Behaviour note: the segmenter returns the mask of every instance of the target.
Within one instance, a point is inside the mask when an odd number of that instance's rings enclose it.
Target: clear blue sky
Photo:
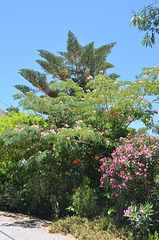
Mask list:
[[[143,47],[140,42],[144,33],[138,31],[138,29],[130,26],[130,20],[132,17],[132,9],[137,11],[145,5],[152,3],[154,0],[115,0],[111,1],[103,0],[57,0],[59,1],[51,0],[7,0],[1,1],[0,10],[0,34],[1,38],[0,51],[0,67],[1,71],[0,86],[0,108],[5,110],[6,106],[2,102],[8,105],[18,106],[11,96],[18,92],[13,86],[17,84],[27,84],[27,81],[18,74],[18,69],[27,68],[42,71],[35,60],[39,58],[37,49],[44,49],[56,54],[57,51],[65,51],[68,31],[71,30],[79,40],[80,44],[85,45],[95,40],[95,48],[108,43],[117,42],[107,60],[116,66],[113,71],[121,75],[120,80],[135,80],[135,75],[140,73],[143,67],[151,67],[159,64],[159,40],[153,48]]]

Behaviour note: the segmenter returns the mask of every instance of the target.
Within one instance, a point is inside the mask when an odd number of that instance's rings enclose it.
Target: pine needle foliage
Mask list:
[[[25,95],[30,91],[35,93],[38,91],[42,92],[42,96],[48,96],[52,98],[56,98],[59,92],[62,88],[59,89],[51,87],[51,84],[61,81],[63,83],[67,81],[67,79],[71,79],[86,92],[86,86],[89,81],[88,78],[90,76],[94,77],[98,75],[100,71],[106,72],[107,69],[115,67],[106,61],[107,57],[116,43],[107,44],[100,47],[96,49],[94,46],[94,41],[85,46],[80,45],[77,39],[71,31],[68,32],[67,48],[67,52],[58,52],[58,56],[45,50],[38,49],[39,55],[44,60],[35,60],[41,66],[45,73],[40,73],[40,72],[28,69],[21,69],[19,72],[20,75],[25,78],[28,82],[32,84],[34,88],[32,89],[26,86],[20,85],[14,86]],[[49,82],[47,80],[47,75],[50,74],[53,80]],[[71,89],[67,94],[71,95],[75,92]],[[111,76],[114,79],[120,76],[116,74]]]

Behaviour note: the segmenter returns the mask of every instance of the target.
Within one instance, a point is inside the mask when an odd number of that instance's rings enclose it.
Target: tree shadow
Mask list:
[[[9,227],[13,226],[14,227],[31,228],[37,228],[48,227],[50,223],[50,222],[46,220],[42,220],[40,219],[34,218],[27,216],[24,215],[24,216],[20,214],[11,214],[7,213],[9,214],[3,214],[3,217],[5,217],[5,222],[0,225],[2,226]],[[8,220],[7,222],[7,218],[9,218]]]

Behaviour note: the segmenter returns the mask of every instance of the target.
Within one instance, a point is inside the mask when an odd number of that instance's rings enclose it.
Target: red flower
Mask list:
[[[158,114],[158,111],[156,110],[154,110],[153,113]]]
[[[110,113],[110,115],[114,116],[118,114],[117,111],[112,112],[114,113]]]
[[[74,188],[73,187],[72,192],[76,192],[76,189]]]
[[[100,157],[99,156],[95,156],[95,159],[99,159]]]
[[[7,201],[4,199],[3,198],[2,203],[5,203]]]
[[[91,151],[87,153],[89,154],[93,153],[91,152]]]
[[[62,186],[60,187],[61,191],[64,190],[68,189],[67,188],[66,184],[65,186]]]
[[[76,159],[72,162],[75,164],[80,163],[82,161],[80,159]]]

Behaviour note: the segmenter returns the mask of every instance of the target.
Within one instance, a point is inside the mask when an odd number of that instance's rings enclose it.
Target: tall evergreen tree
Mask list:
[[[86,86],[90,78],[88,77],[90,76],[94,77],[99,74],[100,71],[106,72],[107,69],[115,67],[106,61],[106,59],[112,48],[116,43],[107,44],[100,47],[96,49],[94,47],[94,41],[85,46],[80,45],[77,39],[71,31],[68,32],[67,48],[67,52],[58,52],[58,56],[45,50],[38,50],[39,54],[44,60],[35,60],[42,68],[45,72],[45,74],[40,72],[28,69],[21,69],[19,73],[29,82],[33,85],[34,89],[24,85],[18,85],[14,86],[24,95],[32,90],[36,95],[38,91],[42,92],[41,97],[48,96],[55,99],[58,95],[59,91],[62,91],[62,88],[52,87],[54,83],[61,81],[66,82],[67,79],[71,79],[80,87],[86,92]],[[52,75],[53,80],[48,83],[46,75],[48,74]],[[109,76],[113,79],[115,79],[120,76],[114,73]],[[68,94],[73,96],[74,92],[73,89],[69,89]],[[20,97],[20,95],[16,95],[16,98]]]

